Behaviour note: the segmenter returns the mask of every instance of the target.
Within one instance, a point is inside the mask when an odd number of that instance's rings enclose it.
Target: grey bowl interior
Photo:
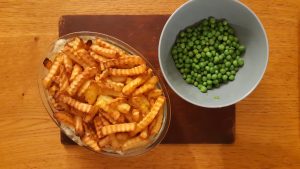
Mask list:
[[[193,104],[204,107],[224,107],[236,103],[244,98],[253,91],[260,81],[263,76],[267,65],[269,49],[267,37],[263,26],[256,15],[247,7],[239,1],[231,0],[193,0],[187,2],[177,9],[167,21],[161,35],[159,45],[159,61],[162,72],[168,84],[180,97]],[[234,81],[221,86],[220,88],[210,90],[206,93],[201,93],[198,88],[188,84],[183,80],[181,75],[175,66],[174,62],[170,54],[170,50],[175,41],[177,34],[186,27],[210,16],[213,16],[219,19],[224,18],[228,20],[235,30],[240,42],[246,46],[246,51],[243,57],[245,61],[245,65],[239,70]]]

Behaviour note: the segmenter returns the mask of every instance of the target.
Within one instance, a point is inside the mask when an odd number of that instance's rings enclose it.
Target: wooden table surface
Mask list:
[[[18,169],[26,168],[31,169],[54,168],[52,169],[77,168],[93,169],[98,168],[190,168],[213,169],[217,168],[232,169],[251,169],[255,168],[264,169],[300,169],[299,104],[299,56],[300,52],[299,47],[300,28],[299,13],[299,0],[241,0],[257,13],[264,25],[268,35],[270,46],[270,55],[268,67],[265,76],[255,91],[248,97],[237,104],[236,131],[236,140],[234,144],[228,145],[195,144],[187,145],[160,145],[154,150],[143,156],[119,159],[100,156],[85,149],[77,146],[63,146],[59,140],[59,130],[51,120],[43,106],[37,87],[38,65],[40,59],[47,50],[48,46],[58,35],[58,20],[61,15],[72,14],[170,14],[185,1],[181,0],[148,0],[138,1],[126,0],[77,1],[73,0],[65,1],[56,0],[50,1],[23,1],[9,0],[0,2],[0,90],[0,168],[7,169],[11,168]]]

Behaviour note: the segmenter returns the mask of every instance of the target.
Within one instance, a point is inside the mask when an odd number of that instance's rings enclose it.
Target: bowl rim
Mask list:
[[[76,32],[68,33],[53,40],[50,44],[46,53],[42,55],[41,59],[38,63],[38,71],[39,69],[37,81],[41,100],[43,104],[49,115],[56,125],[60,130],[62,132],[68,137],[72,140],[78,145],[85,148],[104,156],[117,157],[126,157],[137,156],[142,155],[150,151],[160,144],[166,135],[168,131],[170,125],[171,119],[171,103],[169,95],[166,86],[163,81],[161,76],[158,72],[146,57],[134,48],[121,40],[112,36],[107,34],[89,31],[78,31]],[[157,76],[159,80],[158,85],[161,89],[166,99],[164,107],[165,111],[164,112],[164,116],[161,128],[159,132],[156,136],[149,140],[149,144],[144,147],[142,147],[131,150],[124,154],[106,152],[104,151],[97,152],[85,145],[81,145],[76,141],[72,138],[69,135],[61,126],[58,122],[53,116],[54,109],[50,102],[49,97],[47,90],[43,87],[42,80],[44,76],[43,72],[46,70],[43,66],[43,61],[46,57],[50,58],[56,43],[58,40],[63,39],[67,40],[75,36],[84,37],[99,37],[119,47],[132,54],[140,55],[145,61],[148,67],[149,67],[153,70],[153,74]]]
[[[248,92],[247,92],[241,97],[232,102],[226,103],[228,104],[209,105],[198,103],[182,95],[181,92],[177,91],[167,77],[165,73],[165,69],[163,67],[161,57],[161,51],[162,46],[161,42],[165,33],[165,30],[167,26],[171,21],[177,12],[181,10],[184,7],[193,2],[198,0],[189,0],[176,9],[168,19],[165,24],[161,32],[158,49],[158,58],[161,71],[167,83],[174,92],[183,99],[188,102],[197,106],[199,106],[209,108],[220,108],[236,104],[237,103],[245,98],[253,92],[258,85],[262,79],[266,71],[269,60],[269,44],[267,34],[262,23],[257,15],[247,6],[238,0],[231,0],[234,2],[245,8],[252,16],[254,16],[259,25],[260,28],[263,32],[264,38],[266,41],[266,46],[267,50],[266,55],[266,59],[264,64],[263,71],[260,75],[258,80],[251,88]]]

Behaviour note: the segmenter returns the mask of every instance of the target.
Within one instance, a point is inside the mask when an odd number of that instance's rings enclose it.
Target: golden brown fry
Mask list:
[[[119,97],[117,98],[116,98],[112,100],[108,103],[108,107],[109,106],[113,109],[114,109],[119,105],[122,103],[123,103],[127,100],[123,97]]]
[[[121,83],[125,83],[127,79],[127,77],[125,76],[110,76],[110,79],[115,82]]]
[[[147,80],[149,76],[147,75],[141,75],[139,76],[125,85],[122,90],[122,93],[125,95],[130,95],[135,89],[141,85]]]
[[[111,88],[116,91],[122,91],[122,90],[124,86],[124,84],[122,83],[115,82],[109,79],[106,79],[105,84],[110,88]]]
[[[90,55],[91,57],[98,62],[101,63],[109,60],[109,59],[103,56],[99,55],[92,51],[91,50]]]
[[[108,70],[104,70],[98,77],[94,77],[98,79],[94,79],[98,82],[99,82],[103,80],[108,77],[109,73]]]
[[[69,83],[65,68],[63,68],[65,67],[61,65],[60,67],[59,84],[60,89],[58,90],[61,92],[65,91],[69,85]]]
[[[122,133],[115,133],[116,139],[118,139],[119,142],[123,142],[128,140],[129,136],[128,133],[124,132]]]
[[[93,112],[86,114],[85,115],[83,119],[84,122],[86,123],[90,123],[93,119],[97,113],[97,111],[93,111]]]
[[[121,123],[123,124],[118,124],[110,125],[102,127],[102,133],[103,135],[107,135],[119,132],[125,132],[134,131],[136,127],[136,123]]]
[[[140,87],[134,92],[133,93],[132,95],[135,96],[140,95],[153,89],[154,89],[158,81],[158,77],[156,76],[154,76],[152,77],[148,80]]]
[[[88,65],[90,66],[88,67],[96,67],[98,66],[96,62],[92,56],[90,56],[88,52],[84,49],[80,49],[76,51],[75,50],[74,55],[80,58]]]
[[[105,126],[112,124],[101,115],[100,117],[101,117],[102,124]],[[100,115],[100,114],[99,113],[99,115]]]
[[[131,77],[127,77],[125,83],[126,85],[134,79]]]
[[[150,108],[150,104],[146,97],[143,95],[138,95],[140,96],[135,96],[130,98],[130,100],[129,100],[131,105],[135,108],[139,110],[141,110],[139,111],[143,114],[141,115],[144,115],[148,113]]]
[[[98,145],[97,140],[96,140],[89,135],[85,134],[87,135],[83,135],[85,136],[81,139],[83,143],[90,147],[91,148],[96,151],[100,151],[101,150],[99,146]]]
[[[114,121],[118,119],[120,115],[120,111],[119,113],[116,109],[110,107],[109,104],[113,99],[112,98],[108,96],[100,95],[97,100],[95,105],[102,109],[103,110],[108,113],[108,114]],[[103,114],[105,114],[104,112]]]
[[[43,84],[45,88],[46,88],[50,87],[52,80],[52,79],[54,76],[55,75],[58,73],[61,63],[62,65],[63,60],[61,55],[59,53],[56,57],[56,58],[49,71],[45,78],[43,80]]]
[[[122,150],[124,151],[135,148],[144,146],[148,144],[149,140],[147,139],[145,140],[141,138],[138,136],[133,138],[132,138],[126,141],[122,146]]]
[[[73,61],[84,68],[87,68],[91,66],[89,65],[81,58],[73,54],[72,52],[68,51],[64,51],[65,54]]]
[[[76,116],[74,117],[75,125],[75,134],[78,136],[83,136],[84,134],[83,122],[81,117],[80,116]]]
[[[98,110],[97,107],[84,103],[80,102],[76,100],[71,97],[65,95],[62,95],[58,96],[60,101],[71,106],[72,107],[76,108],[77,110],[91,114],[92,114]]]
[[[94,119],[94,125],[96,132],[96,133],[98,137],[99,138],[103,137],[102,132],[101,134],[101,129],[103,126],[103,124],[100,116],[96,116]]]
[[[164,111],[163,106],[159,111],[158,116],[157,114],[156,120],[153,127],[150,131],[150,135],[156,135],[160,130],[162,125],[163,117],[163,112],[164,114],[163,109]]]
[[[89,87],[91,83],[91,80],[89,80],[85,82],[79,89],[77,94],[80,98],[82,96]]]
[[[72,39],[67,42],[66,45],[67,46],[71,47],[73,50],[77,50],[81,48],[84,48],[85,46],[85,45],[82,39],[78,37],[76,37]]]
[[[84,117],[85,115],[85,113],[76,109],[72,107],[71,106],[69,113],[75,116],[77,116]]]
[[[135,68],[127,69],[123,69],[111,68],[107,69],[109,70],[109,74],[115,76],[132,76],[139,75],[145,72],[146,68],[147,68],[145,64],[142,64],[142,65],[134,67]]]
[[[44,67],[48,69],[48,70],[52,67],[52,63],[53,64],[51,60],[47,58],[45,58],[43,62]]]
[[[81,73],[82,72],[82,68],[77,64],[76,63],[73,67],[73,69],[70,77],[70,81],[73,81],[77,75]]]
[[[117,106],[117,110],[122,113],[125,114],[129,113],[129,112],[131,108],[132,107],[128,104],[126,103],[122,103],[118,105]]]
[[[117,57],[116,52],[117,51],[101,47],[97,45],[93,45],[89,48],[92,50],[96,53],[107,58],[115,58]]]
[[[105,40],[100,39],[96,39],[95,42],[96,44],[102,47],[106,48],[111,49],[117,52],[119,56],[120,55],[121,56],[125,54],[126,52],[118,47],[109,43],[104,41]]]
[[[125,119],[126,120],[124,115],[121,114],[117,120],[115,121],[118,123],[125,123]]]
[[[137,109],[133,109],[132,112],[132,120],[135,122],[139,122],[140,120],[140,113]]]
[[[132,132],[129,134],[132,136],[136,135],[137,133],[141,131],[151,123],[158,113],[159,111],[163,106],[165,101],[165,97],[163,96],[159,96],[161,97],[158,97],[156,101],[155,102],[155,103],[151,109],[151,110],[137,125],[136,129]]]
[[[148,127],[147,127],[143,130],[142,130],[139,136],[143,139],[147,139],[148,137]]]
[[[104,147],[108,145],[110,141],[110,137],[109,136],[105,136],[107,137],[104,137],[98,141],[98,145],[101,147]]]
[[[115,119],[112,117],[116,117],[115,118],[120,116],[121,115],[116,115],[112,113],[108,113],[102,112],[101,115],[112,124],[116,124],[117,123]]]
[[[49,88],[49,94],[52,96],[54,96],[59,89],[59,87],[55,84],[53,85]]]
[[[132,116],[129,112],[128,114],[124,114],[125,119],[129,122],[134,122],[133,118],[132,120]]]
[[[115,67],[128,66],[133,67],[137,65],[145,64],[144,60],[141,57],[133,55],[130,55],[126,57],[123,57],[115,59],[109,60],[105,62],[104,63],[104,67],[107,68]]]
[[[121,146],[121,145],[118,141],[115,136],[115,134],[110,134],[109,136],[110,138],[112,149],[117,150],[119,150]]]
[[[75,127],[75,124],[73,116],[68,113],[64,111],[57,111],[59,112],[54,112],[53,116],[54,116],[56,120],[69,126],[73,128]]]
[[[87,68],[81,73],[75,77],[75,78],[67,89],[67,91],[71,96],[75,95],[80,86],[87,80],[92,77],[97,73],[97,68],[95,67],[91,67],[93,68]]]
[[[147,95],[148,100],[155,99],[160,96],[164,94],[163,93],[161,89],[159,89],[155,88],[155,89],[149,91]]]
[[[97,98],[99,92],[99,88],[97,84],[93,81],[92,80],[89,86],[85,92],[84,95],[85,100],[90,104],[92,104],[90,105],[94,104],[97,99]]]
[[[65,54],[63,54],[63,63],[65,67],[67,73],[70,75],[72,72],[73,67],[73,63],[71,59]]]

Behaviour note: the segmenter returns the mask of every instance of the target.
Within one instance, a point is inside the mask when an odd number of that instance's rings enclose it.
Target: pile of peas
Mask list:
[[[171,54],[177,68],[182,75],[184,80],[189,84],[193,84],[194,86],[198,87],[200,91],[204,93],[213,88],[217,88],[222,84],[235,79],[235,76],[239,69],[244,65],[244,60],[240,57],[245,51],[245,46],[240,44],[238,39],[235,35],[233,28],[228,24],[227,20],[223,19],[217,20],[213,17],[209,17],[192,26],[188,27],[180,32],[177,37],[176,41],[171,50]]]

